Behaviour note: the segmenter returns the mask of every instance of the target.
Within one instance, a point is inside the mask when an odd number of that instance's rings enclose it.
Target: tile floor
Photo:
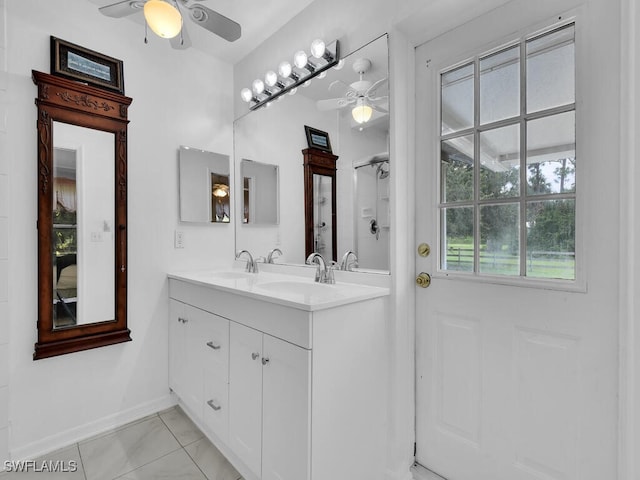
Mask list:
[[[40,458],[34,463],[42,470],[42,461],[53,463],[58,460],[68,467],[71,460],[76,461],[77,471],[49,473],[31,471],[27,473],[7,472],[0,472],[0,480],[22,479],[91,480],[177,480],[242,480],[241,476],[235,469],[188,418],[178,406],[168,410],[141,419],[114,430],[83,441]]]

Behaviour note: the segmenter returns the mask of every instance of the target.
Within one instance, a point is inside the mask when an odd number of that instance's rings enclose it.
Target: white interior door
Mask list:
[[[618,112],[616,88],[620,67],[616,58],[616,6],[604,0],[591,1],[588,9],[563,14],[561,9],[576,2],[531,2],[517,0],[416,48],[417,132],[416,190],[421,196],[417,206],[416,245],[427,241],[433,250],[427,258],[416,255],[416,270],[431,273],[431,287],[416,291],[416,461],[450,480],[614,479],[616,474],[617,410],[617,262],[620,224],[617,217],[618,163]],[[561,56],[553,58],[564,40],[538,48],[529,38],[569,21],[574,21],[575,100],[553,98],[533,113],[535,74],[536,60],[560,61],[538,76],[538,85],[568,81]],[[539,220],[534,206],[575,204],[575,246],[556,252],[546,248],[541,256],[531,247],[548,241],[550,234],[534,236]],[[468,198],[456,191],[450,178],[441,179],[441,154],[449,162],[442,168],[470,168]],[[567,179],[543,155],[574,159],[577,194],[557,185]],[[559,268],[570,250],[575,251],[575,270]],[[465,209],[470,228],[464,233],[454,219]],[[472,113],[466,117],[450,105],[452,100],[467,106]],[[566,273],[548,273],[538,255]],[[536,175],[542,172],[547,176],[541,191],[536,191]],[[566,142],[572,123],[575,108],[575,140]],[[541,96],[543,103],[564,87]],[[499,189],[487,179],[500,178]],[[492,74],[498,85],[488,86]],[[497,228],[503,235],[491,236]],[[488,221],[495,216],[503,223]],[[556,219],[556,227],[567,223]],[[441,95],[443,85],[450,89]]]

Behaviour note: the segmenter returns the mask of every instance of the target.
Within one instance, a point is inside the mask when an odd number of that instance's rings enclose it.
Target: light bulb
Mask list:
[[[290,76],[292,72],[292,68],[290,63],[286,61],[284,61],[279,64],[278,71],[281,77],[287,78]]]
[[[240,93],[241,97],[243,101],[248,102],[252,100],[253,96],[252,91],[248,88],[243,88]]]
[[[307,64],[308,59],[307,54],[303,51],[298,51],[294,56],[294,63],[297,68],[304,68]]]
[[[182,18],[179,11],[173,5],[161,0],[148,0],[144,5],[143,10],[145,19],[148,25],[154,33],[163,38],[174,38],[179,34],[182,28]]]
[[[272,87],[277,84],[278,78],[277,74],[273,71],[268,71],[265,75],[265,84],[270,87]]]
[[[358,124],[362,124],[368,122],[371,118],[373,113],[373,109],[368,105],[365,102],[363,98],[359,98],[357,104],[352,110],[352,117]]]
[[[263,81],[259,79],[255,79],[252,84],[252,88],[254,93],[258,95],[264,92],[265,87]]]
[[[311,44],[311,52],[312,56],[319,59],[323,57],[325,52],[326,47],[324,41],[320,39],[315,39]]]

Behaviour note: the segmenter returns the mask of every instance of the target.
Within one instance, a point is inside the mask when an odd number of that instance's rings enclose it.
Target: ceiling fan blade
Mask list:
[[[372,109],[381,113],[385,113],[385,114],[389,113],[387,109],[383,108],[382,107],[378,105],[372,104],[371,107],[374,108]]]
[[[366,96],[373,96],[378,88],[388,81],[388,77],[379,80],[374,83],[366,90],[365,95]]]
[[[241,26],[236,22],[203,5],[194,5],[188,8],[190,18],[197,24],[228,41],[233,42],[241,37]]]
[[[109,17],[118,18],[124,17],[135,13],[139,11],[143,8],[145,1],[131,0],[125,0],[113,4],[104,6],[99,8],[99,11],[104,15]]]
[[[316,102],[317,109],[320,111],[325,111],[334,110],[346,107],[350,104],[354,103],[355,100],[343,98],[334,98],[332,99],[320,100]]]
[[[328,88],[330,92],[344,97],[348,94],[346,93],[354,90],[351,87],[351,86],[340,80],[336,80],[331,82]]]
[[[184,50],[189,48],[192,44],[188,31],[185,24],[183,23],[181,31],[177,36],[170,39],[170,44],[172,48],[180,50]]]

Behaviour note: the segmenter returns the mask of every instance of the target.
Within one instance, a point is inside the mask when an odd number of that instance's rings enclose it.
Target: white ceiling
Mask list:
[[[265,1],[243,0],[201,0],[197,2],[206,6],[235,21],[241,25],[242,31],[242,37],[234,42],[229,42],[187,20],[185,22],[192,44],[192,48],[196,48],[219,59],[235,64],[245,56],[258,45],[264,41],[310,4],[314,0],[271,0]],[[143,17],[142,12],[138,12],[125,18],[119,19],[113,21],[134,21],[143,25]],[[88,0],[98,8],[115,3],[122,0]]]

